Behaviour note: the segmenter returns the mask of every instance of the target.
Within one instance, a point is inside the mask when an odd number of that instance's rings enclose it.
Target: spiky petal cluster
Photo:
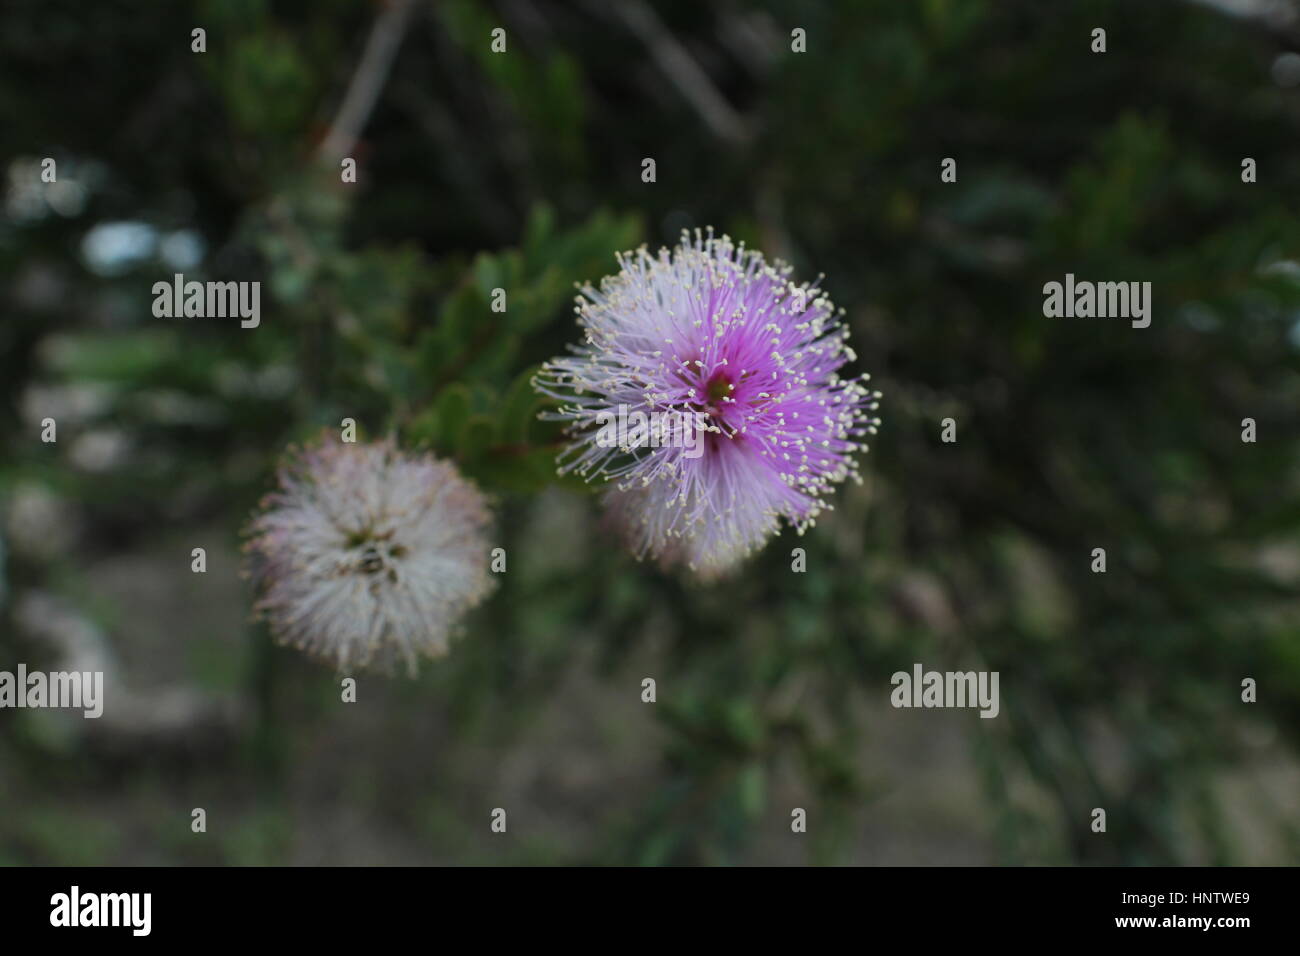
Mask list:
[[[328,436],[310,447],[290,448],[278,472],[278,490],[267,496],[249,528],[250,570],[262,594],[256,606],[278,639],[331,662],[342,671],[370,666],[389,672],[400,661],[414,674],[418,658],[443,655],[455,622],[490,591],[487,530],[490,516],[484,497],[449,464],[427,455],[404,454],[390,441],[348,444]]]
[[[855,356],[847,345],[848,331],[826,296],[813,284],[794,284],[784,263],[768,264],[760,253],[699,230],[655,256],[644,248],[618,256],[621,271],[578,297],[577,318],[586,331],[585,343],[544,366],[534,383],[540,391],[564,403],[551,417],[568,422],[572,443],[560,457],[560,470],[613,481],[606,503],[640,555],[649,554],[669,564],[681,561],[708,577],[727,571],[762,544],[787,520],[802,533],[824,507],[832,487],[848,476],[860,481],[852,454],[867,449],[860,439],[876,431],[879,393],[866,389],[867,376],[841,379],[838,371]],[[597,441],[601,425],[621,407],[642,411],[694,415],[706,423],[702,455],[680,444],[648,448],[646,443]]]

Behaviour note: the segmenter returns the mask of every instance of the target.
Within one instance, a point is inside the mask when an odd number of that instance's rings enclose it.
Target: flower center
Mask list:
[[[359,553],[353,566],[355,570],[369,576],[374,576],[386,572],[388,580],[396,582],[397,574],[393,567],[394,563],[406,555],[407,550],[403,545],[392,543],[393,531],[375,533],[371,528],[348,533],[347,546],[351,549],[358,549]]]
[[[704,386],[706,400],[709,405],[719,405],[734,389],[734,385],[728,375],[722,371],[716,371]]]
[[[367,574],[375,574],[381,572],[385,566],[385,562],[383,557],[374,545],[370,545],[363,550],[359,566],[360,570]]]

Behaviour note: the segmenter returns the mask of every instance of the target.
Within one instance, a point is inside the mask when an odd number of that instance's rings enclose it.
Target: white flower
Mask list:
[[[291,448],[278,472],[279,490],[269,495],[249,528],[250,570],[262,593],[255,607],[279,640],[336,664],[340,671],[371,666],[388,672],[400,661],[414,674],[419,656],[432,658],[446,654],[450,635],[457,621],[490,591],[487,531],[490,517],[484,496],[449,463],[400,451],[391,440],[366,444],[341,442],[328,436],[315,446]]]

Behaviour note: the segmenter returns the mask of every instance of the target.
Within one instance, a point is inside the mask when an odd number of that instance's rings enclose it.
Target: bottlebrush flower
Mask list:
[[[334,663],[341,671],[372,665],[388,673],[399,660],[414,675],[418,658],[445,655],[454,624],[490,591],[487,530],[490,516],[484,497],[449,464],[431,456],[402,453],[391,441],[347,444],[327,435],[314,446],[290,449],[278,471],[278,490],[267,496],[249,528],[250,571],[261,592],[255,610],[267,620],[276,639]]]
[[[605,497],[611,515],[627,533],[638,556],[649,554],[668,564],[684,562],[708,578],[729,570],[778,531],[783,518],[802,533],[825,507],[828,493],[847,476],[860,480],[853,454],[867,449],[858,439],[876,432],[879,394],[864,387],[868,377],[841,379],[839,369],[856,357],[847,345],[848,329],[816,284],[794,284],[784,263],[767,264],[761,253],[699,231],[653,257],[645,248],[618,256],[621,271],[578,297],[577,314],[586,342],[543,366],[534,383],[539,391],[564,403],[547,417],[568,422],[572,442],[559,458],[560,470],[613,482]],[[624,441],[616,446],[601,437],[603,424],[626,410],[697,417],[705,423],[703,453],[678,443]]]

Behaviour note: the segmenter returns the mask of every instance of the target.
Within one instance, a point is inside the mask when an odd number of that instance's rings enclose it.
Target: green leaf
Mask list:
[[[762,765],[757,762],[750,762],[740,773],[737,784],[737,797],[742,814],[751,821],[756,820],[762,815],[765,802],[765,776]]]
[[[496,431],[495,421],[490,415],[476,414],[469,417],[460,433],[456,444],[461,457],[469,462],[480,458],[491,445]]]
[[[498,421],[498,438],[504,444],[527,444],[538,410],[542,404],[542,398],[533,388],[532,379],[541,366],[535,365],[527,368],[516,377],[507,390],[501,403]]]
[[[445,453],[451,453],[459,447],[462,432],[469,417],[470,403],[470,392],[462,383],[453,383],[444,388],[434,403],[418,415],[408,429],[409,438],[416,443],[429,445]]]

